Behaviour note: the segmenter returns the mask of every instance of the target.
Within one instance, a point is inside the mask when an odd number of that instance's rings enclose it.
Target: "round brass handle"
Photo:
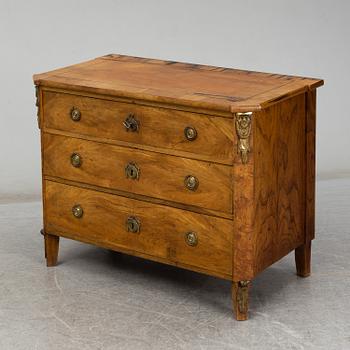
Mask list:
[[[71,119],[74,121],[80,121],[81,117],[81,113],[79,109],[75,107],[73,107],[70,112]]]
[[[140,232],[140,228],[141,224],[139,219],[133,216],[131,216],[127,218],[126,223],[126,228],[128,232],[137,233],[138,233]]]
[[[197,132],[195,128],[190,126],[189,126],[185,128],[184,131],[185,136],[188,141],[194,141],[197,137]]]
[[[195,232],[191,231],[190,231],[186,233],[185,234],[185,239],[186,243],[190,246],[196,246],[198,243],[198,238]]]
[[[138,166],[134,163],[128,163],[125,167],[125,173],[127,178],[134,179],[138,180],[140,175],[140,170]]]
[[[82,217],[84,212],[82,207],[78,204],[72,207],[72,212],[74,217],[79,218],[81,218]]]
[[[137,132],[138,132],[139,128],[139,122],[135,119],[134,115],[130,114],[129,115],[124,121],[123,124],[126,130],[126,131]]]
[[[185,185],[188,190],[194,191],[198,188],[199,184],[199,180],[194,176],[193,175],[189,175],[187,176],[186,176],[184,181]]]
[[[79,168],[82,164],[82,157],[77,153],[72,153],[71,158],[70,157],[72,166],[77,167],[75,168]]]

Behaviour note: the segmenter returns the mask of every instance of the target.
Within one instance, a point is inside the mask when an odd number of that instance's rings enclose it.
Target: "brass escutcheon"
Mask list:
[[[84,212],[82,208],[79,204],[72,206],[72,212],[74,217],[79,218],[81,218],[82,217]]]
[[[194,176],[193,175],[189,175],[185,177],[184,181],[186,188],[192,191],[194,191],[198,188],[199,184],[199,180]]]
[[[128,232],[137,233],[138,233],[140,232],[140,228],[141,224],[139,219],[133,216],[131,216],[127,218],[126,223],[126,228]]]
[[[134,179],[138,180],[140,175],[140,170],[138,166],[134,163],[129,162],[125,167],[125,173],[127,178]]]
[[[196,139],[197,137],[197,132],[195,128],[190,126],[189,126],[185,128],[184,131],[185,136],[188,141],[192,141]]]
[[[74,121],[79,121],[81,118],[81,113],[79,109],[75,107],[72,107],[71,111],[70,112],[71,119]]]
[[[135,118],[133,114],[129,114],[127,118],[124,120],[123,124],[126,130],[126,131],[137,132],[138,132],[139,128],[139,123]]]
[[[77,167],[75,168],[79,168],[81,166],[82,162],[82,157],[77,153],[72,153],[71,158],[71,162],[72,166]]]
[[[190,246],[196,246],[198,243],[198,239],[196,233],[192,231],[188,231],[190,232],[185,233],[185,239],[186,243]]]

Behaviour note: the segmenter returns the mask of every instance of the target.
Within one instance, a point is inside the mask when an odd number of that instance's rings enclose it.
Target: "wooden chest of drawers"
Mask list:
[[[113,54],[62,69],[34,76],[37,94],[38,121],[41,132],[45,253],[48,267],[57,263],[60,236],[231,280],[234,311],[237,319],[246,319],[248,312],[248,293],[252,281],[257,274],[295,249],[297,273],[302,277],[310,274],[311,241],[314,237],[315,185],[315,142],[316,88],[324,84],[322,80],[131,57]]]

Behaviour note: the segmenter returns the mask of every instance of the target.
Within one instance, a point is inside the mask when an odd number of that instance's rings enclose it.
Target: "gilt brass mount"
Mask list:
[[[192,175],[189,175],[185,177],[184,181],[185,185],[188,190],[194,191],[198,188],[199,184],[199,180],[196,177]]]
[[[248,296],[249,284],[252,282],[248,280],[243,280],[245,281],[240,281],[238,282],[237,295],[237,303],[239,312],[243,314],[246,314],[248,310]]]
[[[137,233],[138,233],[140,232],[140,228],[141,224],[139,219],[133,216],[131,216],[127,218],[126,223],[126,228],[128,232]]]
[[[81,117],[81,113],[79,109],[75,107],[73,107],[70,112],[70,116],[73,121],[80,121]]]
[[[140,170],[138,166],[134,163],[128,163],[125,167],[125,173],[127,178],[131,179],[138,180],[140,175]]]
[[[197,132],[195,128],[189,126],[185,128],[184,131],[185,136],[188,141],[192,141],[196,139],[197,137]]]
[[[248,155],[250,151],[249,136],[250,138],[251,130],[251,124],[252,112],[247,112],[243,113],[236,113],[235,123],[236,127],[236,131],[238,138],[238,153],[240,154],[242,163],[245,164],[248,162]]]
[[[72,212],[73,216],[77,218],[81,218],[82,217],[84,212],[82,207],[78,204],[72,207]]]
[[[185,240],[188,245],[192,246],[196,246],[198,244],[198,240],[197,236],[195,232],[190,231],[186,233],[185,234]]]
[[[137,121],[135,117],[133,114],[129,114],[129,116],[124,120],[123,124],[126,130],[126,131],[137,132],[138,132],[139,128],[139,124],[138,119]]]

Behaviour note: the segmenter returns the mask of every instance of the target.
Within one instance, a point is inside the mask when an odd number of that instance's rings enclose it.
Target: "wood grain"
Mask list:
[[[256,205],[255,222],[256,227],[255,250],[255,273],[258,273],[287,254],[298,246],[303,243],[305,233],[304,229],[305,217],[304,211],[305,201],[305,153],[305,102],[304,93],[292,98],[266,110],[256,117],[256,124],[255,147],[256,159],[255,170],[256,174],[255,189],[255,201]]]
[[[308,90],[323,84],[323,80],[246,71],[226,68],[139,58],[112,54],[97,59],[50,72],[34,76],[35,84],[49,87],[68,88],[73,91],[84,91],[134,99],[141,99],[159,103],[180,104],[200,108],[206,108],[214,110],[235,111],[246,109],[252,111],[261,110],[263,102],[270,101],[277,103],[280,97],[286,94],[286,90],[294,94],[295,90],[303,89]],[[291,88],[285,89],[281,94],[280,87],[291,84]],[[257,97],[262,95],[261,100]]]
[[[67,137],[48,134],[44,134],[44,174],[74,181],[135,193],[220,211],[232,213],[231,177],[231,170],[229,166],[221,165],[137,150]],[[131,162],[137,165],[140,170],[139,180],[134,180],[126,177],[125,172],[126,165]],[[199,186],[194,192],[185,187],[184,180],[187,175],[195,175],[199,181]],[[73,167],[70,162],[71,153],[78,153],[82,159],[82,165],[78,168]]]
[[[97,245],[113,247],[118,251],[119,248],[134,252],[145,253],[149,255],[162,258],[170,262],[203,268],[218,275],[232,275],[232,221],[198,214],[117,196],[52,182],[46,182],[46,224],[45,231],[51,234],[64,235],[71,238],[90,242]],[[141,223],[141,230],[139,234],[127,232],[125,224],[126,220],[129,216],[137,217]],[[197,246],[189,246],[185,241],[184,234],[189,231],[193,231],[197,234],[198,240]],[[79,220],[72,215],[72,207],[79,203],[85,212]]]
[[[305,146],[306,142],[305,131],[305,102],[304,93],[259,112],[254,113],[251,142],[251,152],[248,165],[244,166],[237,156],[234,168],[234,247],[234,268],[233,277],[234,281],[251,280],[261,271],[275,262],[303,243],[305,235]]]
[[[248,158],[248,163],[243,164],[240,155],[236,149],[234,165],[232,169],[233,173],[233,209],[234,243],[232,247],[233,251],[233,281],[236,282],[243,280],[249,280],[255,275],[254,262],[254,246],[253,242],[254,236],[254,227],[255,205],[254,196],[255,192],[254,179],[254,162],[255,156],[254,145],[255,123],[255,114],[252,115],[252,133],[249,142],[251,151]]]
[[[196,113],[184,112],[175,110],[137,105],[132,103],[124,103],[74,95],[46,91],[43,95],[43,105],[45,116],[45,128],[59,130],[84,136],[97,137],[101,139],[109,139],[129,143],[156,147],[160,149],[187,152],[204,156],[212,161],[232,164],[233,143],[235,134],[230,119]],[[124,120],[132,114],[139,123],[139,130],[135,132],[128,132],[123,125]],[[195,128],[197,132],[197,138],[191,142],[185,138],[184,129],[189,126]],[[72,121],[70,117],[72,107],[79,108],[82,117],[79,122]]]
[[[195,212],[201,214],[228,219],[232,220],[232,213],[227,213],[210,209],[190,205],[157,198],[119,190],[97,186],[76,181],[73,181],[53,176],[45,175],[44,174],[43,179],[45,180],[57,182],[65,184],[72,186],[76,186],[88,189],[117,195],[147,202],[169,206],[180,209]]]

